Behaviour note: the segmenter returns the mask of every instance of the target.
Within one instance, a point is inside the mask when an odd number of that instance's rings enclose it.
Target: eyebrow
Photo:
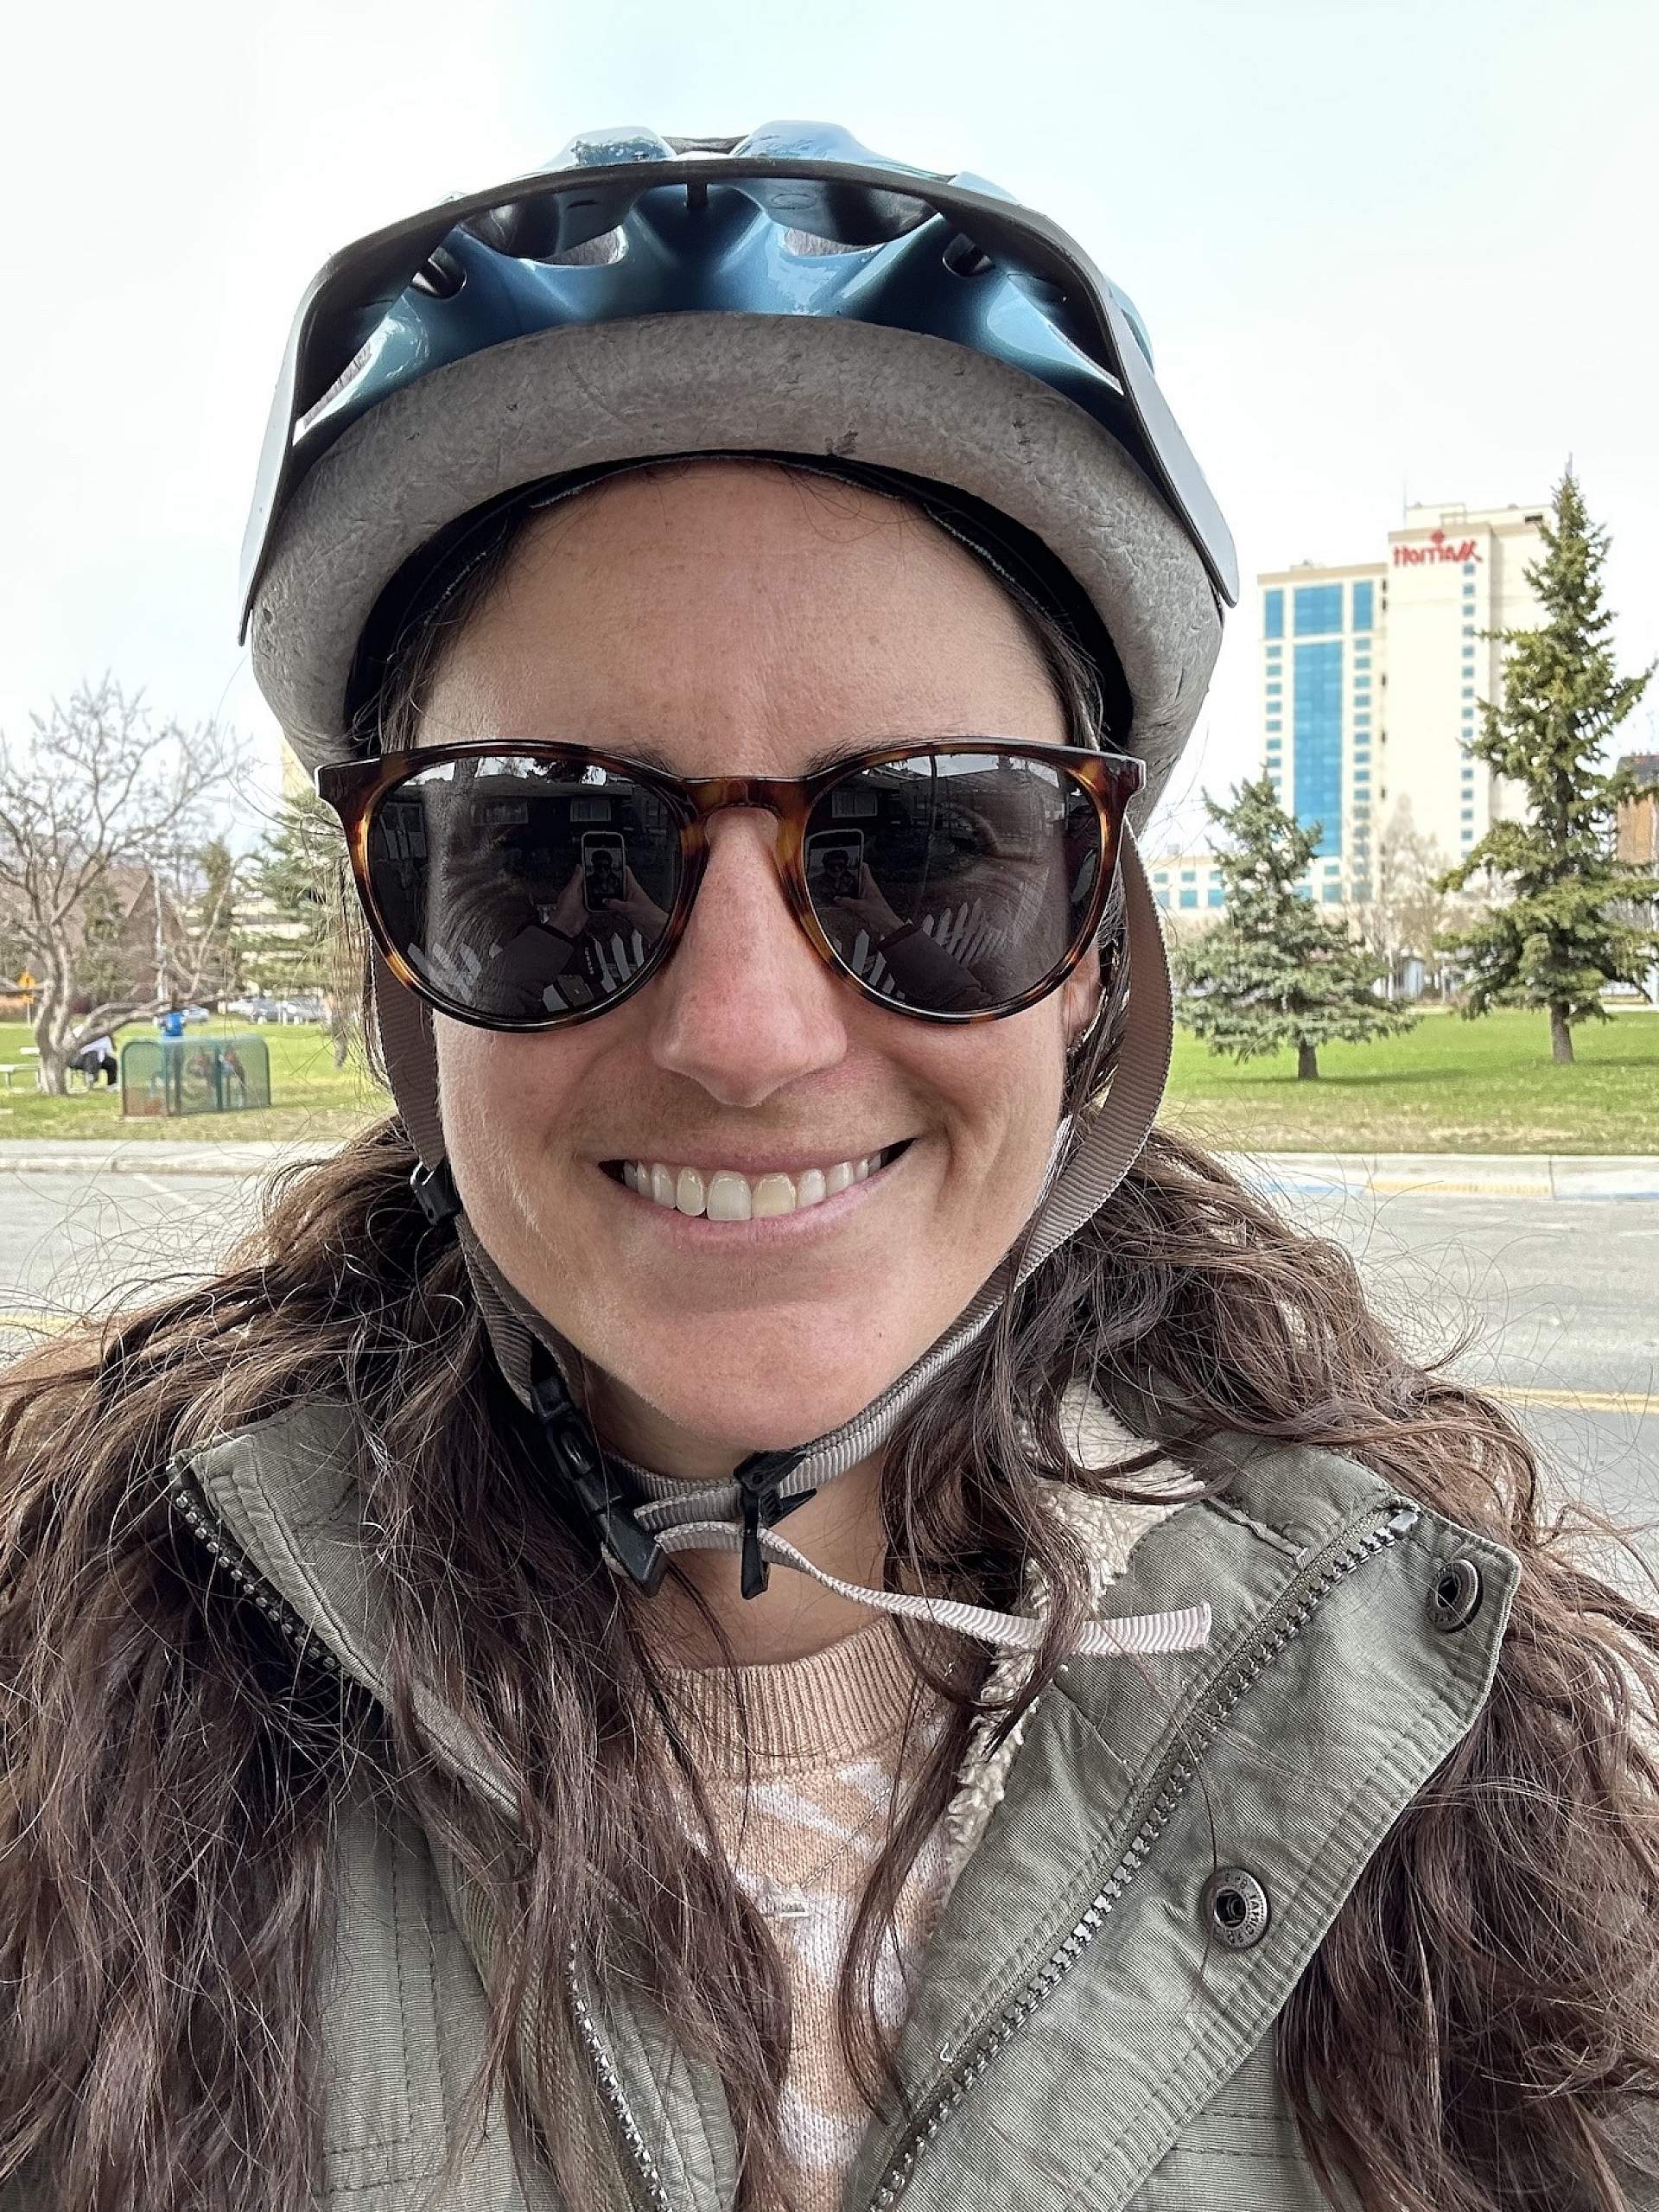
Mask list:
[[[967,734],[954,732],[924,740],[874,737],[858,741],[832,742],[810,753],[797,773],[803,778],[810,777],[842,762],[881,750],[889,744],[900,745],[913,742],[944,742],[945,737]],[[684,772],[670,760],[660,748],[650,742],[629,741],[615,748],[626,755],[669,775],[682,775]]]

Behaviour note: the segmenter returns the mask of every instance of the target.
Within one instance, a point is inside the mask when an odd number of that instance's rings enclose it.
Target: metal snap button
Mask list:
[[[1217,1870],[1205,1884],[1202,1904],[1212,1932],[1225,1948],[1241,1952],[1254,1946],[1267,1930],[1271,1912],[1266,1889],[1253,1873],[1236,1866]]]
[[[1479,1569],[1471,1559],[1461,1557],[1441,1563],[1430,1592],[1429,1611],[1433,1627],[1443,1632],[1453,1632],[1465,1627],[1478,1610],[1484,1592]]]

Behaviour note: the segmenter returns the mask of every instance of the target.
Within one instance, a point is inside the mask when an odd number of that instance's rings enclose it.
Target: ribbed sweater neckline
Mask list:
[[[747,1759],[773,1773],[805,1770],[863,1755],[892,1739],[903,1723],[917,1677],[892,1621],[880,1619],[821,1650],[796,1660],[724,1668],[670,1668],[662,1669],[671,1705],[706,1770],[734,1777],[744,1769],[746,1745],[736,1726],[741,1713],[746,1724]]]

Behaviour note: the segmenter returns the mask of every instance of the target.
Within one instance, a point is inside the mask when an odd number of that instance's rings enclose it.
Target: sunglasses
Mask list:
[[[1128,803],[1145,780],[1141,761],[1088,748],[954,736],[844,753],[804,778],[685,778],[625,755],[551,742],[493,739],[423,748],[320,767],[315,788],[343,823],[355,885],[371,932],[395,976],[429,1005],[458,1020],[494,1031],[541,1031],[579,1024],[622,1004],[665,964],[683,934],[708,860],[708,823],[724,807],[763,808],[776,816],[775,861],[790,908],[809,944],[830,969],[876,1003],[929,1021],[969,1022],[1006,1018],[1034,1005],[1063,983],[1092,944],[1104,914]]]

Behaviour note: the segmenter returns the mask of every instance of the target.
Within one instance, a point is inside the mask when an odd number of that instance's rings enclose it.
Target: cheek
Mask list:
[[[512,1035],[475,1030],[438,1015],[435,1018],[442,1120],[447,1153],[474,1227],[487,1247],[503,1224],[502,1215],[533,1211],[538,1189],[544,1193],[559,1132],[582,1079],[569,1038]]]

